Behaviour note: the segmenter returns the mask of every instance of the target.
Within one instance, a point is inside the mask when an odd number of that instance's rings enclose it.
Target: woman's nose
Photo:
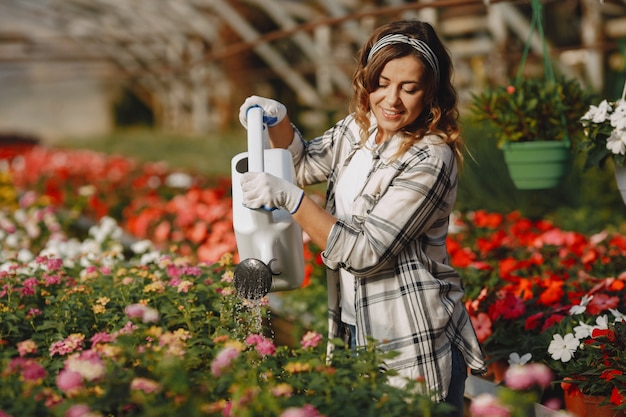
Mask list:
[[[400,100],[400,95],[398,90],[394,88],[391,88],[387,90],[386,101],[388,104],[393,105],[397,104]]]

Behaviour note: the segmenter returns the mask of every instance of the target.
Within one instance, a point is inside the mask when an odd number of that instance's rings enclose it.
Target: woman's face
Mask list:
[[[378,122],[378,134],[376,138],[377,143],[387,140],[404,127],[413,122],[421,113],[424,107],[424,87],[421,82],[424,66],[415,56],[406,56],[388,62],[384,67],[380,75],[377,88],[369,94],[370,107]]]

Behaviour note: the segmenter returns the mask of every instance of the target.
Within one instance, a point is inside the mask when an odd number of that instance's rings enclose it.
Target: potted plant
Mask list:
[[[621,98],[615,101],[602,100],[598,105],[591,105],[585,114],[581,117],[580,121],[584,129],[584,135],[578,150],[586,154],[584,169],[586,170],[592,167],[602,168],[608,159],[612,159],[615,169],[616,180],[623,199],[626,204],[626,83]]]
[[[565,170],[565,164],[569,159],[571,143],[583,135],[579,120],[589,104],[588,96],[577,80],[557,76],[553,80],[545,79],[518,77],[512,85],[490,88],[479,94],[474,94],[470,109],[477,121],[483,121],[492,128],[499,148],[503,150],[509,172],[516,187],[520,189],[534,189],[551,188],[557,185]],[[542,168],[543,163],[550,163],[543,172]]]
[[[568,397],[582,397],[586,405],[588,417],[602,415],[595,407],[605,408],[610,416],[623,416],[623,411],[626,407],[626,316],[616,308],[597,311],[598,305],[592,308],[591,302],[596,297],[608,297],[601,300],[601,305],[610,305],[612,298],[617,304],[619,296],[609,296],[601,291],[582,298],[580,304],[572,306],[570,314],[549,331],[552,337],[547,350],[550,355],[547,360],[547,364],[559,377],[566,396],[566,402]]]

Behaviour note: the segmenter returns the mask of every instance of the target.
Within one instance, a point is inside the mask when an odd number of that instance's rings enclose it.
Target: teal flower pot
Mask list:
[[[556,187],[560,182],[566,171],[570,156],[569,144],[561,141],[535,141],[531,142],[521,142],[505,143],[502,147],[507,168],[515,186],[519,189],[547,189]]]

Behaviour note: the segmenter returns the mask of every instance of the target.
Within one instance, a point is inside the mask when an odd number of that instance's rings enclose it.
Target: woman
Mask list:
[[[467,367],[478,374],[485,371],[483,354],[462,301],[463,289],[460,277],[449,264],[446,242],[449,219],[456,198],[458,165],[462,160],[456,93],[451,81],[452,67],[450,56],[430,24],[417,21],[398,21],[383,26],[374,32],[359,53],[358,64],[353,79],[354,94],[351,103],[351,114],[314,140],[306,142],[289,121],[285,106],[274,100],[250,96],[240,108],[240,120],[246,127],[246,112],[252,105],[264,108],[273,147],[287,148],[292,154],[298,181],[303,186],[327,181],[326,208],[320,207],[296,185],[264,173],[245,173],[241,182],[244,204],[250,208],[284,208],[322,250],[322,258],[328,268],[329,338],[345,336],[353,345],[366,345],[368,337],[376,339],[382,349],[397,351],[399,355],[387,363],[401,375],[391,382],[402,386],[402,378],[423,378],[436,399],[454,405],[461,417]]]

